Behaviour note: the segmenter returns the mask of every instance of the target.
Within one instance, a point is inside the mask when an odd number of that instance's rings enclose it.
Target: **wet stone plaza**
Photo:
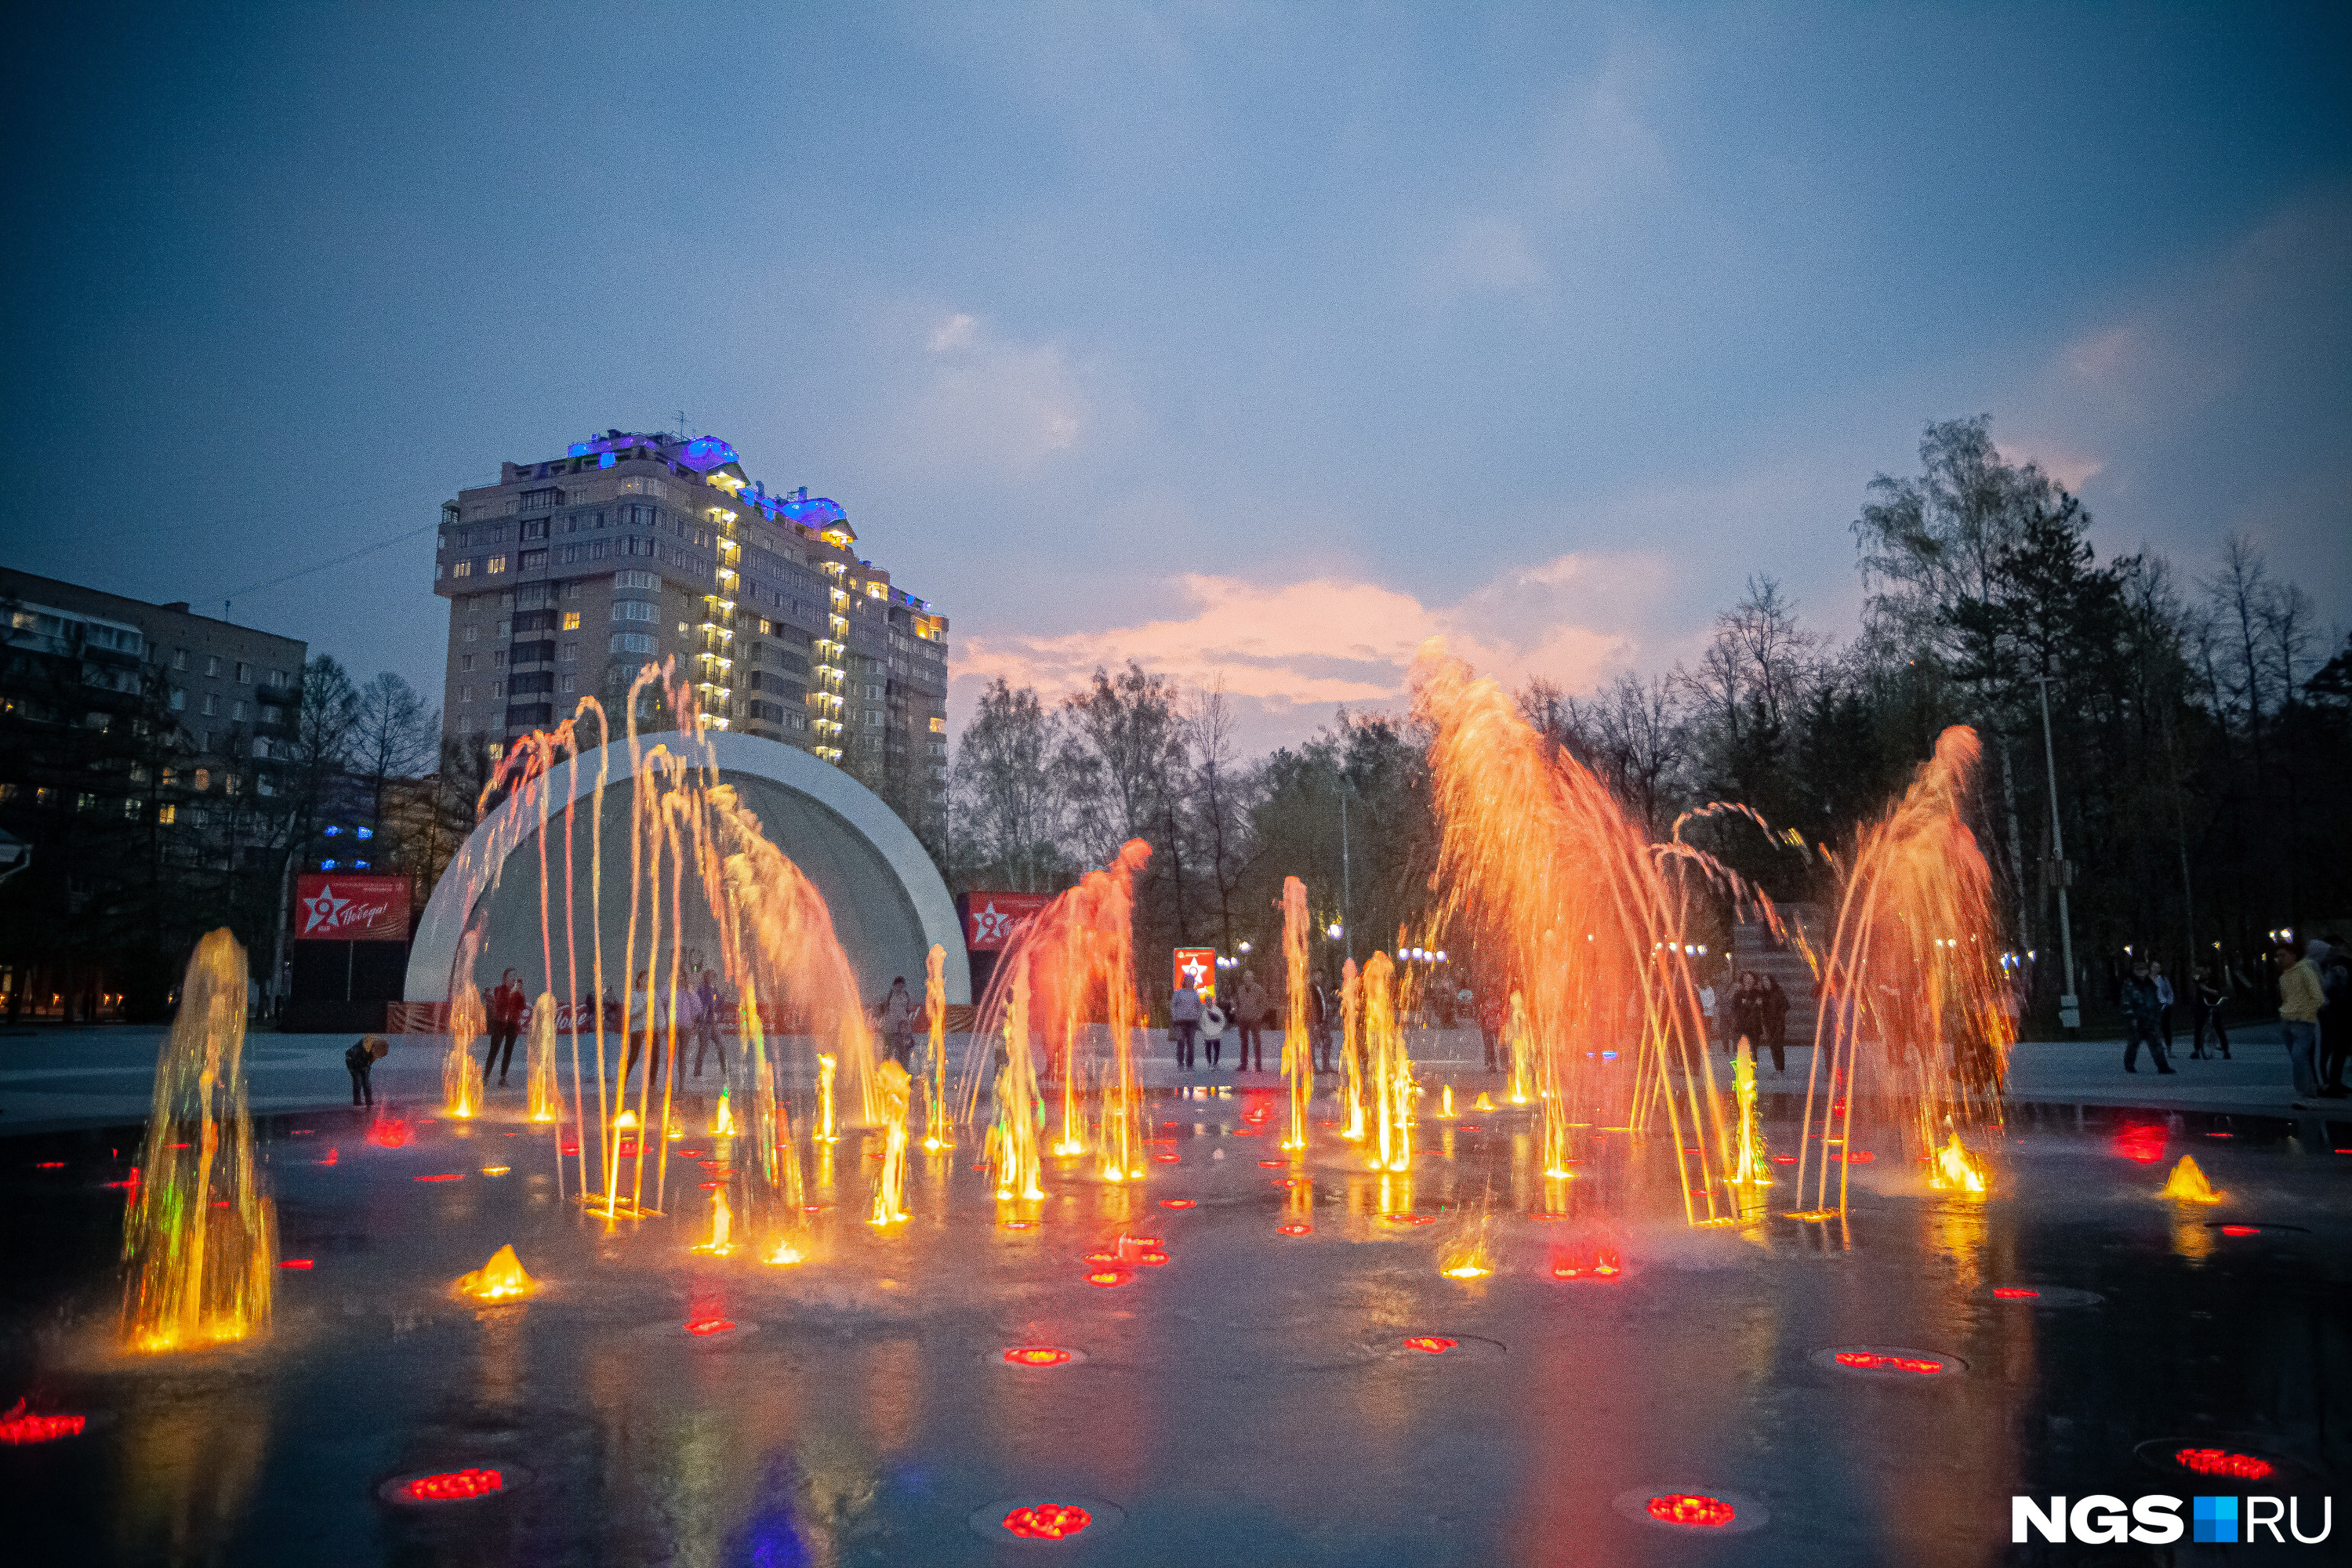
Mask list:
[[[2352,1121],[2015,1102],[1978,1149],[1987,1191],[1937,1190],[1892,1128],[1858,1105],[1829,1193],[1847,1184],[1843,1216],[1795,1220],[1803,1095],[1767,1092],[1758,1104],[1773,1201],[1739,1223],[1689,1225],[1672,1138],[1580,1127],[1570,1177],[1545,1176],[1535,1107],[1479,1107],[1495,1079],[1427,1075],[1408,1171],[1370,1171],[1325,1080],[1306,1150],[1281,1148],[1287,1097],[1278,1087],[1154,1089],[1144,1096],[1147,1177],[1106,1183],[1090,1156],[1045,1154],[1042,1201],[1001,1205],[974,1140],[909,1158],[903,1224],[869,1224],[885,1132],[851,1131],[814,1148],[794,1264],[713,1241],[739,1140],[710,1136],[716,1097],[689,1091],[668,1139],[651,1141],[640,1215],[583,1211],[564,1131],[529,1124],[516,1089],[455,1121],[433,1099],[256,1119],[254,1140],[277,1209],[275,1310],[268,1334],[215,1349],[146,1357],[121,1348],[123,1213],[143,1130],[131,1125],[25,1134],[5,1142],[5,1389],[29,1402],[0,1458],[14,1561],[86,1563],[1280,1564],[2179,1563],[2325,1559],[2334,1548],[2011,1544],[2011,1496],[2327,1490],[2346,1460],[2352,1348]],[[456,1286],[509,1245],[535,1289],[483,1304]],[[2218,1202],[2164,1196],[2187,1155]]]

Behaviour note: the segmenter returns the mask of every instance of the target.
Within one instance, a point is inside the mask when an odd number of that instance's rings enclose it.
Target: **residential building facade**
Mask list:
[[[734,447],[715,437],[614,431],[570,446],[562,458],[501,465],[499,483],[464,489],[443,506],[435,590],[451,603],[443,710],[446,740],[499,747],[574,714],[583,698],[596,697],[619,727],[619,704],[644,667],[666,668],[691,686],[704,722],[798,746],[849,771],[878,791],[921,833],[945,817],[947,619],[929,603],[893,584],[890,572],[856,554],[856,536],[843,508],[803,489],[772,494],[746,475]],[[651,702],[640,702],[640,723],[671,721]]]
[[[268,939],[284,864],[282,775],[297,736],[305,643],[192,613],[186,602],[158,605],[0,567],[5,650],[0,668],[0,829],[32,846],[31,861],[0,900],[0,967],[10,1009],[89,1016],[89,1006],[161,982],[152,966],[184,957],[183,924],[231,924],[248,943]],[[267,949],[257,954],[256,973],[268,983]]]

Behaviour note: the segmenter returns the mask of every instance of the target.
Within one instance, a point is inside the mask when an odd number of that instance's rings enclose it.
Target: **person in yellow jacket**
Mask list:
[[[2280,1009],[2282,1026],[2298,1099],[2316,1098],[2322,1093],[2316,1063],[2319,1012],[2326,1002],[2325,989],[2316,968],[2308,959],[2299,959],[2292,944],[2281,942],[2272,954],[2280,975]]]

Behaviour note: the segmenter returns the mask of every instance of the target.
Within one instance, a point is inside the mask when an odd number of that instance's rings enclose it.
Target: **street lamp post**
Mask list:
[[[2054,752],[2047,689],[2051,676],[2034,676],[2039,690],[2045,749],[2045,770],[2050,799],[2053,869],[2059,904],[2064,988],[2060,998],[2061,1026],[2071,1031],[2080,1028],[2079,997],[2074,989],[2075,976],[2072,948],[2071,921],[2067,889],[2071,877],[2065,859],[2055,777]]]
[[[1347,945],[1347,959],[1353,962],[1353,933],[1348,803],[1350,783],[1343,765],[1339,774],[1339,795],[1342,837],[1342,933]]]

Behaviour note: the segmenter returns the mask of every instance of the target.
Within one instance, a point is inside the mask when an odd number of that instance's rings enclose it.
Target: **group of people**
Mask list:
[[[2297,1100],[2346,1098],[2351,1093],[2343,1081],[2347,1055],[2352,1053],[2352,956],[2332,931],[2306,942],[2299,952],[2292,942],[2279,942],[2269,954],[2279,982],[2281,1023]],[[2171,1074],[2176,1010],[2186,1005],[2195,1023],[2189,1059],[2232,1058],[2223,1010],[2246,983],[2220,961],[2194,971],[2185,988],[2178,991],[2160,960],[2137,955],[2117,995],[2126,1021],[2125,1071],[2137,1073],[2139,1053],[2145,1046],[2158,1074]]]
[[[1275,1011],[1274,999],[1252,972],[1244,970],[1235,989],[1230,1019],[1191,984],[1180,984],[1172,990],[1170,1003],[1171,1034],[1179,1069],[1194,1070],[1197,1052],[1204,1047],[1208,1068],[1220,1067],[1224,1028],[1229,1022],[1238,1034],[1238,1054],[1234,1071],[1264,1071],[1264,1032]],[[1330,990],[1319,977],[1309,978],[1307,999],[1307,1026],[1317,1073],[1335,1071],[1332,1064],[1334,1003]]]

